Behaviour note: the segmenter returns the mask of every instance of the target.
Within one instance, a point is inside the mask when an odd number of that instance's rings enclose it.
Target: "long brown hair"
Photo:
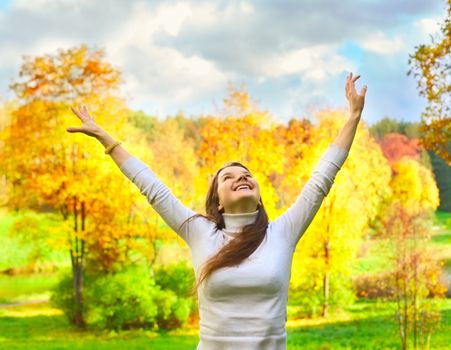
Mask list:
[[[223,267],[229,267],[238,265],[253,253],[259,246],[265,237],[268,224],[268,217],[261,198],[257,208],[258,212],[255,222],[244,226],[241,233],[231,240],[220,249],[217,254],[209,258],[203,265],[202,271],[191,292],[193,294],[197,293],[198,288],[202,282],[214,271]],[[216,173],[210,184],[205,203],[206,215],[198,213],[188,218],[181,224],[180,228],[188,221],[196,217],[203,217],[216,223],[216,231],[225,228],[224,218],[218,208],[219,204],[218,187],[218,176],[221,170],[227,167],[234,166],[239,166],[250,172],[248,168],[239,162],[229,162],[222,166]]]

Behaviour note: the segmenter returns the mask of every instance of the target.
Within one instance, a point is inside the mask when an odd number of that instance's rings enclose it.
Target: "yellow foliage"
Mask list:
[[[401,205],[414,211],[435,211],[440,204],[439,191],[432,172],[417,161],[407,157],[404,157],[392,164],[393,174],[390,185],[393,191],[393,201],[399,201]]]
[[[295,289],[307,286],[316,286],[318,293],[322,294],[325,275],[340,276],[339,280],[333,281],[335,286],[345,284],[351,272],[352,265],[355,261],[361,238],[369,224],[370,220],[375,217],[381,204],[389,195],[390,168],[380,148],[370,136],[366,125],[361,122],[347,159],[337,174],[333,185],[329,193],[324,199],[318,212],[298,245],[294,255],[291,282],[291,288]],[[302,188],[303,184],[307,181],[321,156],[347,118],[346,111],[331,111],[325,110],[316,115],[319,124],[310,131],[309,143],[304,147],[305,158],[298,160],[300,164],[295,168],[301,171],[302,184],[297,188]]]

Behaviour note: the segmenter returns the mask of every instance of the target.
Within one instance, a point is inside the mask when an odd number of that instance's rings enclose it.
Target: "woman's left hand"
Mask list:
[[[361,90],[360,94],[357,94],[354,83],[361,76],[359,75],[353,77],[352,72],[347,76],[345,88],[346,93],[346,97],[349,102],[349,104],[351,115],[356,115],[360,117],[364,106],[365,95],[367,90],[367,85],[364,85]]]

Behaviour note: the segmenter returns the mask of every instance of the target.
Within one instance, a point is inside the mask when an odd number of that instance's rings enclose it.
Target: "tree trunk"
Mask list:
[[[329,267],[329,263],[330,249],[329,240],[328,240],[324,242],[324,250],[325,266],[325,270],[323,278],[323,298],[324,298],[322,311],[322,315],[323,317],[327,317],[328,316],[329,302],[329,285],[330,287],[329,278],[329,273],[328,269]]]
[[[74,290],[75,302],[73,323],[79,327],[83,327],[85,324],[83,316],[83,304],[84,262],[85,246],[84,241],[77,236],[78,228],[78,215],[76,197],[74,197],[74,231],[75,233],[70,252],[72,265]],[[85,203],[81,201],[81,222],[82,226],[80,230],[84,231],[85,215]]]

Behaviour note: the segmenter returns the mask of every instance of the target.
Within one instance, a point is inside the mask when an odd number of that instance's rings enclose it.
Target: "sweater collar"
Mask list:
[[[223,230],[227,235],[235,238],[244,226],[255,222],[256,218],[258,214],[258,210],[255,211],[248,213],[238,213],[234,214],[228,213],[221,213],[224,219],[225,227]]]

